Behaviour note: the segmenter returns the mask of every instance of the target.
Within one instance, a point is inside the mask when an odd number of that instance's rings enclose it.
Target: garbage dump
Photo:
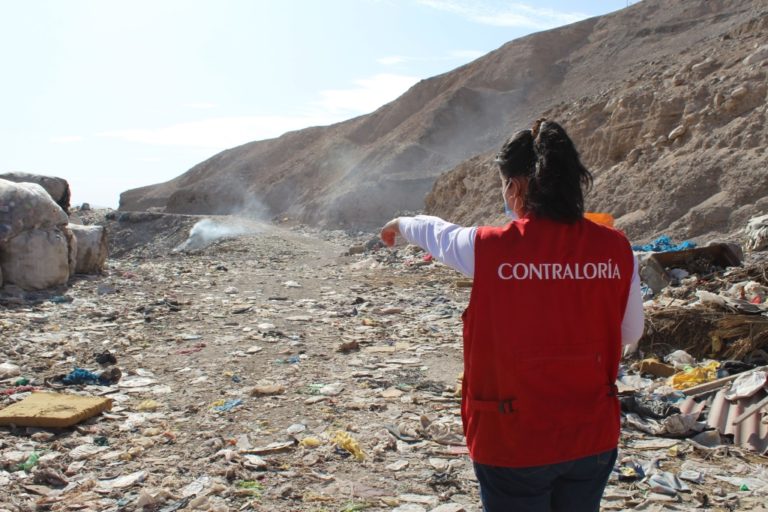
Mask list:
[[[63,295],[0,294],[0,330],[15,343],[0,345],[0,412],[42,393],[111,400],[110,406],[91,407],[73,426],[57,429],[20,423],[0,428],[0,501],[7,510],[49,509],[224,510],[369,510],[480,511],[477,485],[465,444],[459,410],[462,368],[461,315],[469,297],[471,282],[412,245],[384,250],[376,237],[298,227],[266,231],[256,236],[225,239],[182,256],[136,247],[107,262],[103,274],[92,280],[76,280]],[[768,493],[768,472],[765,465],[766,421],[766,253],[753,250],[738,267],[686,266],[689,276],[665,267],[674,280],[646,303],[647,330],[636,355],[623,361],[618,384],[623,413],[619,454],[601,506],[606,510],[759,510]],[[186,216],[156,216],[157,240],[193,222]],[[114,216],[103,223],[122,241],[138,226]]]

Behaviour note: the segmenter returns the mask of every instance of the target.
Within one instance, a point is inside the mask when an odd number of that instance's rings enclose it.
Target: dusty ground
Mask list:
[[[0,428],[0,510],[252,510],[277,511],[430,510],[479,511],[476,483],[463,444],[455,385],[461,369],[460,315],[468,299],[468,288],[456,286],[462,276],[445,267],[426,262],[412,247],[340,256],[355,245],[361,252],[371,237],[295,228],[267,228],[239,239],[221,241],[195,254],[169,253],[196,219],[192,217],[161,218],[164,227],[153,246],[127,244],[132,232],[152,233],[146,225],[112,222],[113,250],[123,257],[110,260],[105,276],[77,279],[67,289],[48,294],[4,294],[0,303],[0,360],[18,364],[34,386],[44,386],[44,379],[81,367],[97,371],[94,354],[110,350],[124,376],[117,386],[70,387],[67,391],[112,397],[113,411],[63,431]],[[653,464],[666,471],[698,470],[705,480],[674,497],[653,493],[646,484],[613,476],[604,503],[609,509],[692,510],[706,502],[712,510],[758,510],[766,495],[749,478],[768,480],[762,458],[731,446],[705,450],[684,440],[656,438],[628,429],[622,437],[621,459]],[[362,450],[358,458],[345,448],[339,433],[346,433]],[[17,469],[34,451],[42,458],[29,472]],[[24,395],[0,396],[0,407]],[[260,385],[275,395],[255,396]],[[14,378],[0,384],[0,390],[13,386]],[[739,491],[742,480],[753,488]],[[61,304],[57,294],[73,300]]]

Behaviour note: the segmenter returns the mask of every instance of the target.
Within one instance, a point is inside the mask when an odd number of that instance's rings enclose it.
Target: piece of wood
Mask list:
[[[764,370],[768,370],[768,365],[764,366],[758,367],[751,370],[712,381],[688,388],[681,391],[688,396],[694,396],[718,389],[738,378],[740,376],[753,371]]]
[[[768,396],[764,398],[764,399],[748,408],[740,415],[732,421],[732,424],[737,425],[739,424],[757,412],[764,407],[768,405]]]

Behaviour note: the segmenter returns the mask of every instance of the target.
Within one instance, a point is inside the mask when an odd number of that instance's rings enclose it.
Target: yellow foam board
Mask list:
[[[63,428],[72,426],[112,408],[112,399],[100,397],[85,397],[76,395],[44,392],[33,392],[31,395],[21,401],[0,410],[0,425],[12,425],[30,427],[44,427]]]

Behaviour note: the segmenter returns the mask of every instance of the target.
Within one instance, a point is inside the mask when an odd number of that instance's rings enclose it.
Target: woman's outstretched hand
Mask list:
[[[391,247],[395,245],[396,236],[401,235],[399,227],[399,218],[395,218],[387,223],[380,231],[380,237],[386,246]]]

